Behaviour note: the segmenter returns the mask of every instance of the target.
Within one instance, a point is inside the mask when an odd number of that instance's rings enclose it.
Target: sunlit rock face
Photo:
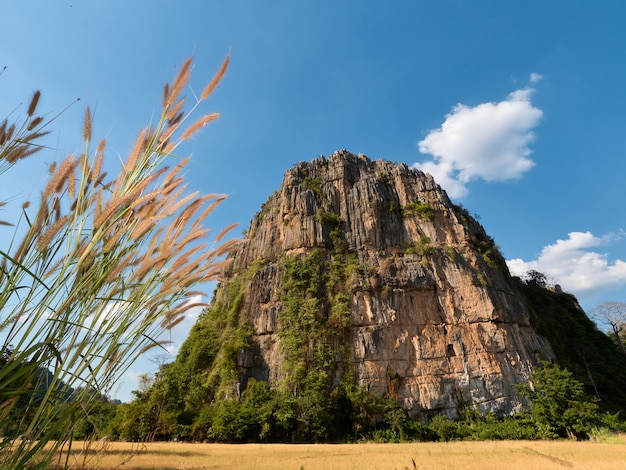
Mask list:
[[[354,155],[344,150],[308,163],[302,162],[286,172],[280,189],[271,196],[251,222],[244,245],[233,257],[232,272],[243,272],[256,265],[245,291],[242,308],[253,327],[253,347],[239,352],[242,386],[250,376],[277,384],[286,376],[283,364],[285,353],[280,332],[284,300],[284,260],[319,250],[330,264],[339,252],[349,254],[359,263],[340,288],[349,300],[350,314],[347,333],[327,340],[333,342],[335,362],[330,379],[338,384],[348,371],[355,382],[376,393],[393,395],[413,417],[436,411],[456,416],[460,406],[469,404],[480,411],[507,415],[522,406],[513,385],[528,381],[531,368],[540,360],[553,358],[549,343],[530,327],[529,314],[499,252],[480,224],[461,207],[454,205],[430,175],[400,164]],[[319,303],[319,317],[329,317],[333,305],[331,293]]]

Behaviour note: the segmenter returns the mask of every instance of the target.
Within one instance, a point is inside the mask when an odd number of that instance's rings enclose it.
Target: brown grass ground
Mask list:
[[[124,443],[105,443],[103,448],[93,447],[84,451],[85,462],[80,458],[74,462],[76,469],[86,464],[85,468],[106,470],[117,468],[125,470],[164,469],[274,469],[278,470],[365,469],[461,469],[465,470],[512,469],[539,470],[550,469],[613,470],[626,469],[626,436],[618,436],[599,442],[543,441],[505,441],[386,444],[291,445],[287,444],[247,444],[241,445],[215,444],[165,443],[138,444]],[[76,449],[83,448],[83,443],[77,443]]]

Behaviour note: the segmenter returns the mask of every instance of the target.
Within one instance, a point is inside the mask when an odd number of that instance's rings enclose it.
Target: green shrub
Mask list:
[[[307,175],[304,179],[301,184],[303,188],[310,190],[314,193],[317,203],[320,204],[324,199],[324,195],[321,186],[321,181],[319,177],[313,178]]]
[[[499,268],[508,274],[508,269],[498,247],[492,238],[481,233],[473,243],[473,245],[480,254],[487,265],[492,268]]]
[[[383,170],[381,170],[377,173],[376,178],[376,180],[380,183],[384,185],[388,185],[390,182],[390,177],[387,171]]]
[[[534,371],[531,377],[531,385],[519,385],[518,394],[529,398],[531,413],[537,424],[551,434],[574,439],[579,438],[586,438],[594,427],[600,423],[597,399],[586,395],[582,383],[574,378],[571,372],[555,364],[544,363],[543,367]]]
[[[406,204],[402,209],[402,213],[405,218],[413,217],[417,217],[428,220],[433,220],[435,215],[433,208],[427,203],[421,203],[417,201],[413,201]]]
[[[460,432],[460,424],[443,414],[439,414],[432,417],[429,422],[428,427],[437,437],[441,441],[449,441],[458,439],[463,437],[464,433]]]
[[[316,215],[316,221],[322,225],[327,224],[333,226],[337,226],[341,223],[341,219],[340,215],[330,211],[326,211],[322,209],[318,209]]]
[[[421,256],[428,256],[434,254],[434,248],[431,244],[430,237],[422,236],[415,245],[409,247],[405,249],[405,254],[415,254]]]
[[[458,256],[458,254],[454,247],[447,245],[444,244],[443,247],[444,250],[451,260],[456,260]]]

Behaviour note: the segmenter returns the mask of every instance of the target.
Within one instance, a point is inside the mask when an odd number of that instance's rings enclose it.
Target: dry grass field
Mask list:
[[[374,443],[326,445],[250,444],[239,445],[221,444],[153,443],[147,445],[126,443],[106,443],[104,449],[86,449],[82,457],[73,462],[73,468],[138,470],[153,469],[238,469],[314,470],[339,469],[379,469],[383,470],[446,469],[472,470],[505,469],[541,470],[552,469],[611,470],[626,469],[626,436],[619,436],[599,442],[544,441],[501,441],[433,443],[379,444]]]

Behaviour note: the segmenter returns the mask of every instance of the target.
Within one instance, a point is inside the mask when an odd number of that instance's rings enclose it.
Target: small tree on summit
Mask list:
[[[624,329],[626,326],[626,302],[607,301],[600,304],[591,310],[591,317],[598,323],[610,325],[614,336],[614,340],[622,353],[626,354],[626,349],[624,345]]]

